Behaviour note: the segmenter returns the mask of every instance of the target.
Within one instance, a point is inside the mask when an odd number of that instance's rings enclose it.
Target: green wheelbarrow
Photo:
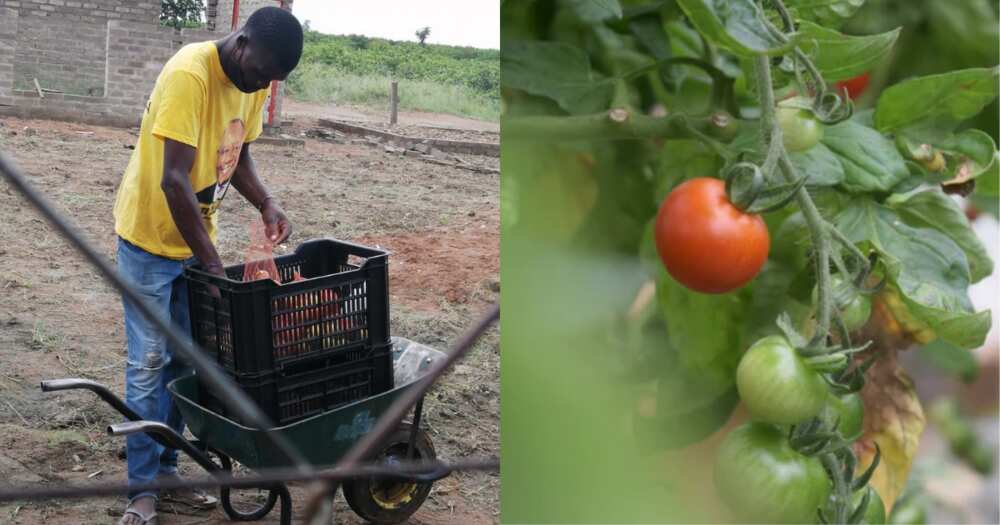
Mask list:
[[[196,375],[190,375],[175,380],[168,385],[187,426],[195,440],[188,440],[163,423],[143,420],[118,397],[103,385],[87,379],[58,379],[41,382],[41,389],[46,392],[75,389],[85,389],[93,392],[127,418],[127,422],[110,425],[107,432],[112,435],[125,435],[143,432],[162,445],[182,451],[209,472],[232,471],[234,460],[250,470],[292,467],[265,434],[264,430],[245,427],[202,406]],[[393,337],[394,389],[276,429],[290,440],[311,464],[319,468],[332,467],[363,436],[370,430],[378,417],[437,361],[446,357],[441,351],[401,338]],[[404,521],[420,507],[429,495],[433,482],[447,476],[447,472],[415,475],[399,474],[390,478],[357,478],[342,482],[345,499],[355,513],[373,523],[398,523]],[[371,460],[386,465],[406,461],[435,461],[436,454],[429,435],[420,428],[423,398],[416,405],[410,423],[403,423],[383,441]],[[220,501],[227,516],[233,521],[256,521],[269,514],[280,499],[281,524],[291,524],[292,504],[290,493],[284,483],[258,488],[268,495],[249,505],[236,505],[228,487],[220,488]]]

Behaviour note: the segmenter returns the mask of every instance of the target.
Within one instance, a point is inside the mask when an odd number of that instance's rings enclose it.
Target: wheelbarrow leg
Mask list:
[[[412,459],[416,440],[419,429],[422,416],[422,412],[424,397],[422,396],[417,402],[414,408],[414,413],[408,443],[406,457],[407,460]]]
[[[107,426],[108,434],[118,436],[139,433],[145,433],[161,444],[167,447],[181,450],[193,459],[208,472],[212,473],[222,471],[221,467],[211,460],[205,453],[164,423],[140,420],[125,422]]]

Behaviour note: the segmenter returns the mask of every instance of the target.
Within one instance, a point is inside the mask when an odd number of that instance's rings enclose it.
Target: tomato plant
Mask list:
[[[748,214],[735,207],[727,198],[723,181],[705,177],[689,179],[671,191],[660,207],[655,221],[655,239],[657,250],[668,272],[681,283],[693,290],[708,293],[724,293],[742,286],[758,274],[766,260],[770,241],[766,225],[760,216]]]
[[[937,356],[936,363],[968,363],[991,327],[991,312],[974,309],[968,288],[993,273],[993,261],[951,193],[962,191],[988,213],[1000,194],[994,109],[1000,73],[991,49],[948,67],[894,69],[897,54],[915,56],[908,18],[866,10],[861,0],[603,0],[599,2],[506,0],[502,5],[503,185],[522,196],[505,198],[503,228],[505,271],[530,278],[530,286],[514,279],[506,290],[525,325],[548,333],[551,351],[589,371],[576,383],[562,378],[546,392],[564,398],[568,383],[595,393],[596,377],[614,376],[607,386],[632,418],[632,439],[621,439],[618,416],[608,417],[609,454],[664,452],[666,480],[642,480],[651,490],[613,506],[588,506],[587,520],[719,522],[715,502],[721,499],[752,520],[784,518],[764,511],[801,506],[803,522],[856,523],[878,506],[860,506],[866,493],[891,512],[907,480],[925,424],[924,413],[898,354],[914,349]],[[810,465],[827,487],[819,500],[771,489],[784,471],[760,458],[775,457]],[[995,40],[996,11],[976,1],[949,3],[913,0],[913,11],[966,11],[945,21],[989,18],[964,45]],[[587,207],[570,206],[561,198],[530,191],[545,172],[556,172],[566,187],[597,185]],[[525,498],[552,518],[551,499],[541,503],[526,472],[503,505]],[[736,454],[752,441],[740,423],[745,419],[772,443],[765,454]],[[726,470],[757,463],[738,475],[768,490],[729,485]],[[550,449],[534,448],[535,465],[559,454],[555,439]],[[535,342],[525,340],[520,370],[530,370]],[[716,464],[716,482],[705,483],[696,465]],[[532,432],[531,425],[504,424],[506,437]],[[644,514],[634,508],[647,501],[670,501]],[[868,80],[865,95],[856,100],[857,76]],[[531,422],[561,435],[545,417]],[[920,32],[931,26],[929,15],[917,18]],[[564,228],[552,228],[564,215],[575,219]],[[510,516],[512,521],[535,521],[530,513]],[[867,0],[890,14],[886,0]],[[924,46],[929,64],[941,62]],[[870,20],[898,21],[870,28]],[[517,347],[504,357],[517,363]]]
[[[830,494],[830,485],[822,465],[818,459],[804,456],[791,448],[780,429],[769,424],[749,423],[730,432],[720,446],[714,469],[714,479],[722,498],[741,522],[780,523],[810,523],[814,521],[817,509]]]

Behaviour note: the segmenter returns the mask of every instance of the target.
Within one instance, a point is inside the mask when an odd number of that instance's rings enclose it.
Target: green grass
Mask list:
[[[307,63],[299,66],[288,79],[287,87],[289,95],[294,99],[306,101],[351,104],[388,110],[390,80],[388,75],[346,73],[333,66],[316,63]],[[452,114],[498,122],[500,111],[499,98],[492,98],[464,85],[426,80],[399,79],[398,90],[401,110],[413,110]]]

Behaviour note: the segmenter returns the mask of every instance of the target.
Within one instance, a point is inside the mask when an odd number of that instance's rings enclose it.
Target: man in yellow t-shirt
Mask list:
[[[190,329],[186,287],[181,275],[185,266],[197,262],[207,271],[223,275],[223,266],[215,247],[218,208],[231,186],[260,211],[269,238],[275,243],[283,242],[292,231],[284,212],[258,178],[249,145],[261,134],[264,103],[271,80],[284,80],[296,66],[302,53],[303,31],[291,13],[273,6],[255,10],[244,27],[217,41],[186,45],[163,66],[143,114],[139,140],[120,184],[114,208],[115,227],[119,240],[117,260],[119,271],[157,311],[187,333]],[[144,419],[163,422],[181,434],[184,424],[165,385],[190,369],[175,354],[162,333],[155,329],[128,301],[123,301],[128,351],[126,371],[126,403]],[[147,484],[164,477],[177,477],[177,451],[160,446],[143,433],[127,437],[128,478],[130,485]],[[158,498],[200,507],[213,507],[216,500],[192,489],[167,492],[137,491],[129,494],[129,502],[119,525],[144,525],[156,522],[155,509]]]

